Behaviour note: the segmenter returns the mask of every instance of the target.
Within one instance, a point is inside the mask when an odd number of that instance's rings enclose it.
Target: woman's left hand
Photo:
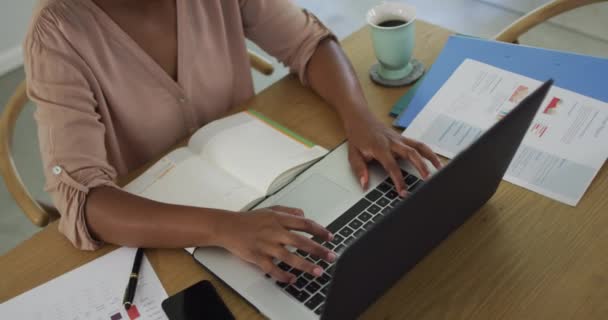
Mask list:
[[[425,179],[430,174],[422,157],[429,159],[435,167],[439,168],[441,164],[435,154],[424,144],[401,136],[395,131],[379,122],[369,110],[367,103],[360,84],[352,66],[338,43],[330,37],[319,43],[306,68],[306,75],[310,85],[322,98],[338,112],[343,123],[349,143],[349,161],[354,172],[359,179],[363,188],[367,188],[369,177],[367,162],[377,159],[388,172],[396,187],[397,192],[404,197],[408,193],[396,158],[402,158],[411,162]]]
[[[358,177],[363,188],[367,188],[369,180],[369,175],[367,163],[373,160],[377,161],[385,168],[395,185],[398,193],[403,197],[407,195],[406,187],[397,159],[401,158],[411,162],[425,180],[429,175],[429,170],[423,158],[428,159],[438,170],[442,165],[440,160],[430,148],[423,143],[402,136],[392,129],[385,126],[370,113],[364,116],[355,116],[345,122],[346,135],[349,141],[348,151],[349,159],[354,174]]]

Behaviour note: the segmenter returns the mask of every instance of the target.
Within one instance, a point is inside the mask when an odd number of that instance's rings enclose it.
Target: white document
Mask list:
[[[167,295],[151,265],[145,255],[140,268],[139,279],[134,299],[135,309],[131,308],[129,315],[125,310],[122,304],[123,295],[126,288],[133,263],[136,249],[122,247],[116,250],[18,296],[0,305],[0,319],[36,320],[83,320],[87,319],[96,320],[131,320],[135,319],[158,320],[168,319],[161,307],[161,303]]]
[[[608,156],[608,103],[587,97],[568,90],[553,86],[549,92],[505,175],[505,180],[567,204],[575,206],[579,201]],[[405,131],[402,135],[425,142],[437,153],[450,158],[463,150],[486,130],[503,117],[530,93],[541,85],[539,81],[473,60],[467,59],[456,70]]]

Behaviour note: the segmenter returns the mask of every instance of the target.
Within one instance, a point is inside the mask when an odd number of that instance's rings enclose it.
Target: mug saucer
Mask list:
[[[393,80],[382,78],[378,72],[379,62],[372,65],[369,71],[370,77],[372,81],[380,85],[391,87],[399,87],[408,85],[413,83],[417,80],[424,74],[425,70],[424,66],[421,62],[416,59],[412,59],[410,63],[412,64],[412,69],[410,73],[404,77],[400,79]]]

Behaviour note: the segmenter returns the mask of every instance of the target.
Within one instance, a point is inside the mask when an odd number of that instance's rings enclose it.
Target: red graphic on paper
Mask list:
[[[532,133],[540,138],[542,138],[542,137],[547,130],[549,128],[545,125],[540,123],[535,123],[531,128],[530,130]]]
[[[561,103],[562,100],[560,98],[554,97],[552,99],[544,110],[543,113],[546,114],[554,114],[558,108],[558,107]]]
[[[140,314],[136,306],[134,305],[132,305],[127,311],[128,317],[129,315],[130,320],[134,320],[140,317]]]

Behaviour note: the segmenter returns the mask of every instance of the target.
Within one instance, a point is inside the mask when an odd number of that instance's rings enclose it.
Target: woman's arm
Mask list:
[[[402,175],[394,155],[407,159],[413,163],[424,178],[428,175],[428,170],[422,160],[422,156],[429,159],[435,166],[440,166],[439,160],[429,148],[418,142],[402,137],[395,131],[386,127],[371,114],[359,83],[348,60],[329,30],[307,11],[303,11],[290,1],[284,0],[259,0],[257,1],[240,1],[243,24],[246,37],[277,58],[300,76],[303,82],[307,81],[318,94],[338,111],[349,139],[349,159],[354,172],[360,179],[362,187],[366,187],[369,179],[366,163],[374,159],[380,162],[389,173],[402,196],[406,194]]]
[[[403,137],[396,132],[380,123],[370,111],[359,82],[348,59],[337,42],[329,38],[320,43],[309,62],[306,71],[308,81],[315,92],[336,109],[343,123],[349,142],[349,160],[354,173],[359,177],[362,187],[367,188],[369,177],[366,163],[376,159],[388,172],[395,184],[399,193],[404,197],[406,193],[406,187],[395,156],[409,160],[416,168],[424,179],[428,176],[429,171],[422,157],[430,160],[435,167],[439,168],[441,164],[437,156],[425,144]]]
[[[161,203],[136,196],[112,187],[99,187],[91,190],[87,198],[85,212],[88,228],[95,238],[111,243],[136,247],[177,248],[200,246],[216,246],[223,247],[245,260],[256,265],[279,281],[288,282],[296,281],[294,275],[281,270],[271,261],[275,258],[303,271],[319,276],[324,272],[321,268],[293,254],[286,249],[285,245],[296,247],[328,261],[334,261],[337,256],[326,248],[307,238],[290,230],[302,231],[327,240],[333,237],[326,229],[311,220],[304,218],[301,210],[278,206],[254,211],[246,214],[214,209],[181,206]]]
[[[225,211],[172,205],[149,200],[112,187],[100,187],[91,190],[87,197],[85,212],[89,230],[94,238],[105,242],[135,247],[178,248],[201,246],[217,246],[221,245],[222,228],[235,214]]]

